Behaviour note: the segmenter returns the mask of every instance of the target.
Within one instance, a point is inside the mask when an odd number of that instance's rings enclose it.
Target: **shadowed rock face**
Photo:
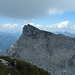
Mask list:
[[[6,56],[9,56],[22,59],[23,60],[25,60],[33,64],[37,65],[37,66],[45,69],[46,70],[51,72],[52,74],[53,75],[75,75],[75,39],[64,35],[56,35],[50,32],[45,31],[41,30],[38,29],[28,24],[29,25],[25,25],[23,28],[23,32],[18,41],[11,47],[10,46],[10,50],[9,48],[5,53]]]
[[[40,33],[40,30],[34,27],[29,24],[27,26],[26,24],[23,28],[23,34],[26,36],[33,37],[31,38],[36,38],[38,36],[36,35]]]
[[[29,24],[27,26],[26,24],[23,28],[23,34],[25,35],[29,34],[27,35],[31,35],[39,32],[40,30],[34,27]]]

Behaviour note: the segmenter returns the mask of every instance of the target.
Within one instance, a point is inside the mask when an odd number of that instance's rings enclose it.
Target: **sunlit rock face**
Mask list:
[[[56,35],[50,32],[45,31],[41,30],[38,29],[29,24],[27,26],[26,24],[23,28],[23,32],[18,41],[9,49],[5,52],[5,56],[9,56],[22,59],[23,60],[25,60],[31,63],[32,64],[34,64],[38,66],[39,67],[43,68],[48,71],[52,73],[52,75],[75,75],[75,38],[73,38],[60,34]]]

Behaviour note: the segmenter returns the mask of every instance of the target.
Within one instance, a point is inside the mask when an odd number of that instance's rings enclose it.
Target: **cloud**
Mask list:
[[[22,26],[17,24],[13,24],[8,23],[0,25],[0,29],[4,29],[2,30],[6,29],[8,30],[15,29],[22,29]]]
[[[1,29],[6,30],[23,30],[21,29],[25,26],[24,25],[20,25],[16,24],[7,23],[5,24],[0,24],[0,29],[3,30]],[[35,24],[31,22],[26,24],[25,25],[29,24],[38,28],[42,28],[44,26],[39,24]]]
[[[63,11],[55,9],[51,9],[48,11],[49,15],[52,15],[61,14],[65,13]]]
[[[42,28],[43,26],[39,24],[29,23],[31,25],[38,28]]]
[[[75,30],[75,25],[71,28]]]
[[[59,30],[60,31],[65,30],[69,30],[70,29],[71,31],[70,23],[67,19],[66,21],[63,21],[59,23],[56,23],[52,25],[43,25],[32,23],[34,22],[28,23],[31,24],[33,26],[34,26],[42,30],[51,31],[58,31]]]
[[[17,28],[21,27],[17,24],[12,24],[8,23],[4,25],[3,24],[3,28],[6,28],[4,29],[8,28],[13,29],[13,28]]]
[[[30,19],[35,18],[39,16],[42,17],[48,14],[47,13],[46,11],[49,9],[49,6],[48,6],[50,2],[50,0],[43,0],[45,1],[41,0],[0,0],[0,15],[12,17],[26,19]]]
[[[42,30],[54,32],[57,31],[72,31],[72,33],[75,29],[75,25],[71,25],[69,21],[67,20],[65,21],[61,21],[63,22],[52,24],[54,25],[46,25],[36,24],[32,22],[26,23],[25,25],[30,24],[33,26],[34,26]],[[22,29],[24,25],[23,25],[15,24],[7,23],[5,24],[0,24],[0,31],[4,31],[13,32],[17,32],[15,31],[19,32],[22,32]]]
[[[68,28],[69,26],[69,21],[68,20],[66,21],[62,21],[64,22],[57,23],[53,25],[49,25],[46,27],[53,28]]]
[[[0,0],[0,16],[3,16],[15,18],[26,19],[32,19],[40,17],[42,18],[48,16],[50,13],[50,15],[61,14],[67,11],[75,11],[75,1],[73,0]]]

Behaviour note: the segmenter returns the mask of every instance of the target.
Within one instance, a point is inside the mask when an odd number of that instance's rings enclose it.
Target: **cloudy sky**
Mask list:
[[[75,0],[0,0],[0,31],[14,32],[18,32],[22,31],[22,27],[26,24],[30,23],[31,24],[34,26],[44,30],[56,32],[57,31],[63,31],[63,32],[67,31],[73,33],[75,33],[75,20],[74,22],[75,16]]]

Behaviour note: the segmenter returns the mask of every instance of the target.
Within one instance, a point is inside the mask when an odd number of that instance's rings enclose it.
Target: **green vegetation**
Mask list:
[[[38,66],[32,65],[31,64],[24,61],[18,60],[20,62],[21,68],[19,71],[16,67],[13,66],[13,62],[17,59],[12,59],[8,57],[0,56],[0,58],[5,60],[9,62],[11,67],[9,68],[7,68],[4,64],[0,62],[0,75],[8,75],[9,72],[11,75],[50,75],[48,72],[42,69],[37,67]]]

